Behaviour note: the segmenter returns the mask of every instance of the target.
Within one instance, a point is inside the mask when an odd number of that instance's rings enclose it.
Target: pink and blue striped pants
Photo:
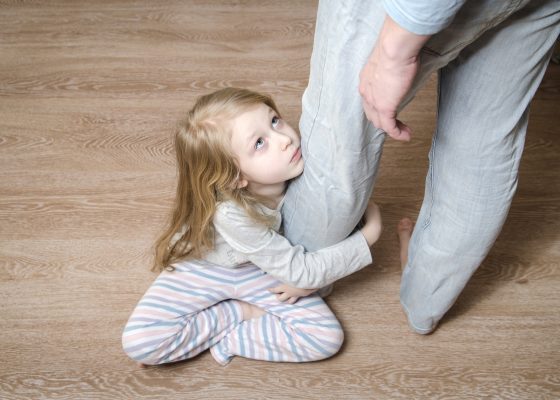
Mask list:
[[[293,305],[278,301],[275,295],[267,290],[281,283],[252,264],[233,269],[206,263],[185,262],[175,265],[175,270],[162,272],[145,294],[132,313],[124,330],[122,340],[124,351],[133,359],[144,364],[153,365],[173,362],[192,358],[208,348],[218,363],[225,365],[236,355],[257,360],[292,362],[306,362],[324,359],[336,354],[342,344],[344,336],[339,322],[321,297],[316,294],[300,299]],[[267,312],[261,317],[243,321],[240,300],[255,305]]]

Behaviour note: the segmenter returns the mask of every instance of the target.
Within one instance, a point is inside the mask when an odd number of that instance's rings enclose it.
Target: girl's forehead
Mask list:
[[[240,127],[248,127],[252,125],[259,125],[268,120],[268,115],[274,112],[270,107],[263,103],[260,103],[241,111],[238,115],[233,118],[233,125]]]
[[[240,114],[249,113],[260,113],[258,112],[265,113],[269,111],[270,107],[264,103],[253,103],[255,104],[250,104],[244,105],[240,108],[239,112]]]
[[[231,142],[235,149],[236,148],[245,147],[251,140],[254,136],[258,136],[264,130],[268,127],[269,116],[274,112],[270,107],[262,103],[254,106],[239,114],[232,120],[231,131]]]

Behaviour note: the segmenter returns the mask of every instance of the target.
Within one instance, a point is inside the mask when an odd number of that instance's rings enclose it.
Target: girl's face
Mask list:
[[[284,189],[285,182],[301,174],[304,167],[300,146],[300,138],[297,132],[277,115],[275,111],[265,104],[260,104],[249,110],[238,115],[232,122],[232,136],[231,140],[233,151],[237,157],[242,175],[239,185],[243,187],[247,186],[250,191],[263,194],[276,187]]]

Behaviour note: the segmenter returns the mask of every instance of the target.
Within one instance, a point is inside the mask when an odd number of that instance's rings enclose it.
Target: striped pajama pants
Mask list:
[[[129,357],[144,364],[153,365],[173,362],[192,358],[208,348],[218,364],[225,365],[236,355],[252,359],[285,362],[306,362],[324,359],[336,354],[342,344],[344,335],[340,325],[333,313],[319,295],[315,294],[300,299],[293,305],[280,302],[275,295],[267,290],[281,283],[254,265],[248,265],[233,269],[207,263],[186,262],[175,264],[175,270],[162,272],[145,294],[134,310],[125,327],[122,338],[123,348]],[[256,305],[267,312],[261,317],[243,321],[240,301]]]

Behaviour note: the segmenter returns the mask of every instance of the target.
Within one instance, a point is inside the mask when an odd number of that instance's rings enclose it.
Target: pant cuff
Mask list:
[[[438,323],[433,323],[433,319],[430,324],[425,324],[421,327],[416,324],[411,320],[410,313],[408,309],[405,304],[401,302],[402,307],[408,322],[409,328],[413,331],[417,333],[422,335],[426,335],[432,333],[437,327]]]
[[[227,353],[223,347],[223,342],[225,339],[215,344],[214,346],[210,347],[210,352],[216,362],[222,366],[225,366],[230,363],[233,358],[233,356],[228,354]]]

